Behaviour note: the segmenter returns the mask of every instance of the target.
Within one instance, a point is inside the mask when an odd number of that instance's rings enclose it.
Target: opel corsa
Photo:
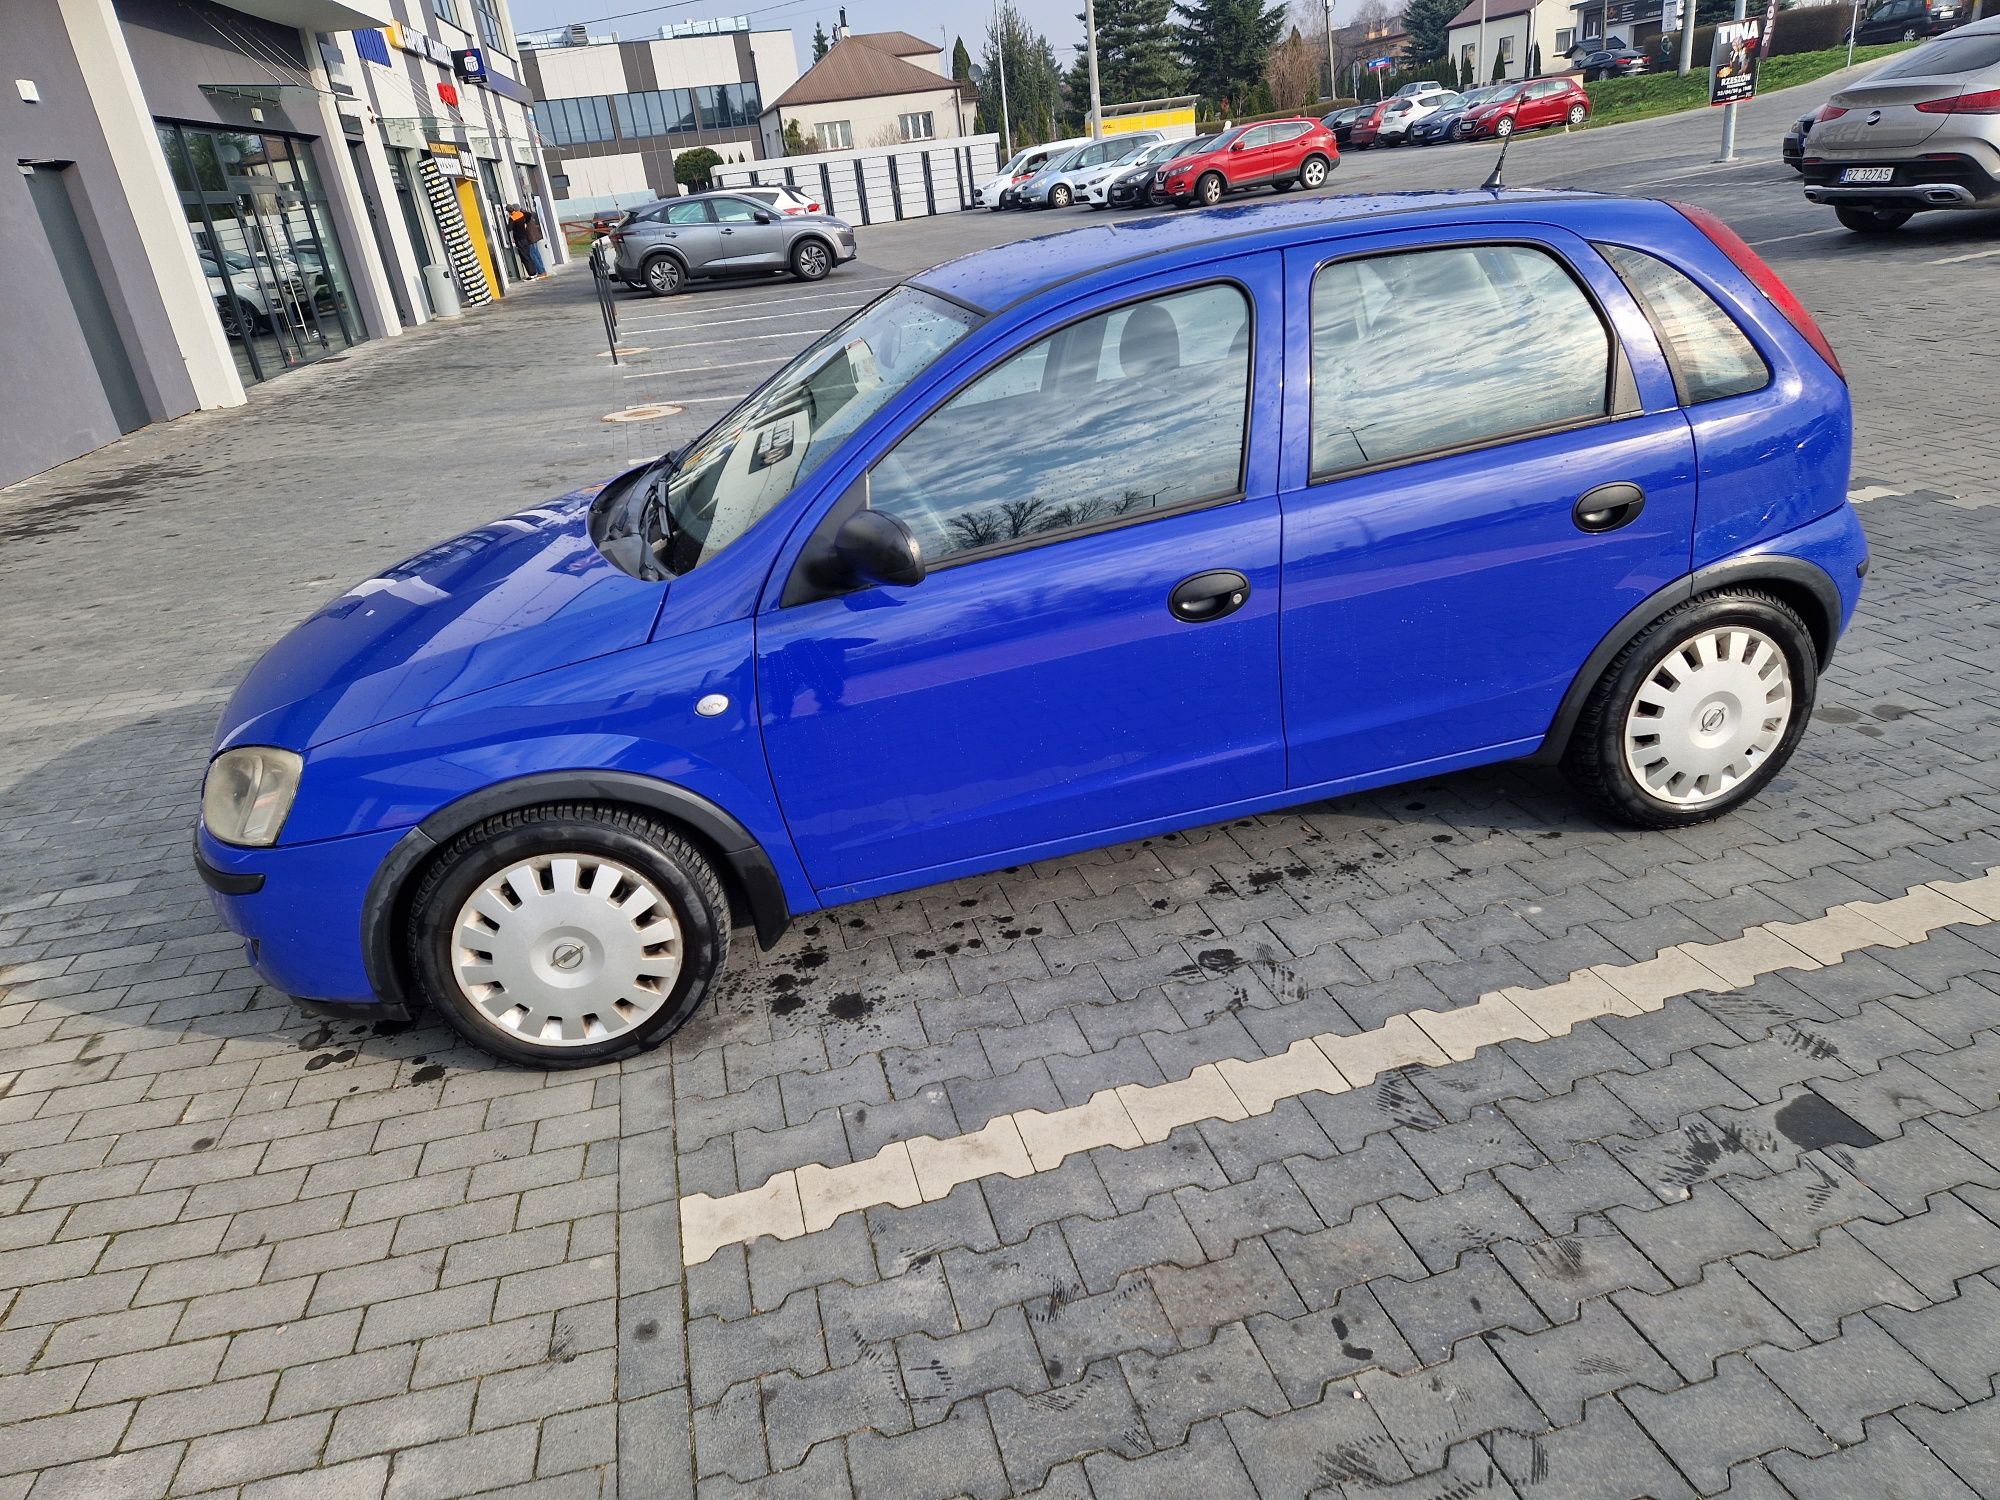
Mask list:
[[[1584,194],[1485,193],[1289,201],[1083,229],[969,256],[910,279],[824,336],[678,454],[447,541],[345,592],[271,649],[232,698],[206,778],[196,856],[220,912],[269,983],[351,1017],[429,1007],[477,1045],[522,1062],[581,1065],[656,1043],[695,1012],[721,973],[733,923],[770,945],[799,914],[1026,861],[1493,761],[1558,759],[1599,807],[1636,825],[1667,829],[1718,816],[1759,792],[1795,750],[1867,562],[1848,492],[1851,402],[1831,349],[1804,309],[1735,234],[1700,210]]]

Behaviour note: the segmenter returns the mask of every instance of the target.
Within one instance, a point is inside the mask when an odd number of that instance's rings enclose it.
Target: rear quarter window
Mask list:
[[[1690,278],[1660,258],[1628,247],[1600,245],[1599,249],[1647,313],[1665,348],[1684,405],[1692,405],[1762,389],[1772,377],[1768,365],[1729,313]]]

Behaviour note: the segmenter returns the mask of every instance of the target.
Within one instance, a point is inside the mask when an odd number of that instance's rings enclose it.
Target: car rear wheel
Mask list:
[[[1916,41],[1919,36],[1918,30],[1914,27],[1906,27],[1901,36],[1900,40],[1906,43]]]
[[[1588,111],[1584,105],[1578,103],[1571,106],[1567,115],[1567,123],[1573,127],[1582,125],[1587,117]]]
[[[1836,216],[1840,224],[1851,231],[1865,234],[1891,232],[1901,228],[1914,215],[1908,210],[1875,208],[1857,204],[1836,205]]]
[[[685,283],[686,273],[679,260],[670,254],[663,254],[650,261],[643,270],[643,280],[646,290],[653,295],[664,297],[677,293]]]
[[[825,243],[815,238],[807,238],[799,241],[794,247],[791,254],[791,269],[794,276],[801,280],[811,282],[823,279],[832,268],[832,255]]]
[[[1058,184],[1051,189],[1049,196],[1049,205],[1053,208],[1066,208],[1072,203],[1072,193],[1067,185]]]
[[[1794,609],[1771,595],[1745,588],[1704,596],[1669,612],[1618,653],[1593,690],[1565,751],[1564,768],[1585,794],[1622,821],[1651,829],[1685,826],[1718,817],[1757,794],[1790,758],[1812,713],[1818,664],[1810,633]]]
[[[1307,158],[1301,165],[1298,180],[1307,190],[1315,190],[1325,183],[1328,173],[1328,162],[1322,157],[1315,155]]]
[[[1203,206],[1212,207],[1220,203],[1224,195],[1225,187],[1223,178],[1218,173],[1210,173],[1203,176],[1197,185],[1195,193],[1196,200]]]
[[[704,856],[663,822],[634,813],[590,805],[561,805],[507,812],[447,842],[413,894],[406,933],[408,965],[422,994],[454,1029],[476,1046],[505,1059],[554,1067],[584,1066],[644,1050],[670,1034],[697,1009],[724,966],[730,908],[718,878]]]

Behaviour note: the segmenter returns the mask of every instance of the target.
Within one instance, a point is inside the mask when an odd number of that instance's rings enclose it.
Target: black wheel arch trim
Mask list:
[[[1819,566],[1795,557],[1755,553],[1710,564],[1656,592],[1624,615],[1599,643],[1576,674],[1564,696],[1541,746],[1526,759],[1536,763],[1553,763],[1561,758],[1592,689],[1616,655],[1663,614],[1702,595],[1727,586],[1789,585],[1807,590],[1817,606],[1820,618],[1806,620],[1814,635],[1821,670],[1830,662],[1841,622],[1842,599],[1831,577]]]
[[[223,895],[253,895],[264,887],[266,876],[262,873],[236,873],[223,870],[210,863],[203,854],[198,831],[194,838],[193,858],[198,875],[206,887]]]
[[[760,947],[769,950],[792,921],[789,902],[773,863],[752,834],[733,816],[709,800],[672,783],[633,773],[609,771],[569,771],[530,774],[481,788],[432,813],[396,843],[372,879],[362,917],[362,949],[367,976],[378,998],[391,1005],[407,1005],[408,998],[398,955],[401,898],[411,878],[437,847],[480,822],[507,812],[550,802],[614,803],[643,809],[683,825],[699,836],[721,860],[747,910]]]

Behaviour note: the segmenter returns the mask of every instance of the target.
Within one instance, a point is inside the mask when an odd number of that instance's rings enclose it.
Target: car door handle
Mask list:
[[[1184,622],[1199,623],[1219,619],[1236,611],[1247,601],[1251,591],[1249,580],[1242,573],[1231,570],[1210,570],[1188,577],[1175,586],[1169,597],[1169,611]]]
[[[1621,528],[1637,518],[1644,509],[1645,497],[1639,486],[1628,482],[1615,482],[1596,487],[1588,491],[1577,500],[1573,509],[1573,520],[1578,529],[1588,533],[1603,533]]]
[[[733,228],[728,227],[724,227],[721,231],[722,234],[727,235],[733,234]]]

